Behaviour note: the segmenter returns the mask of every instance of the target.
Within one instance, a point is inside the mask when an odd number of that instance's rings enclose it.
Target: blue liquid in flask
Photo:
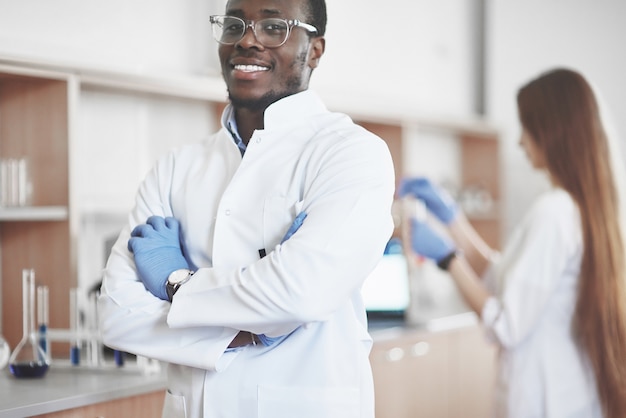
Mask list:
[[[49,366],[46,362],[29,362],[25,363],[20,363],[10,364],[9,368],[11,373],[16,377],[21,378],[39,378],[44,376],[48,370]]]

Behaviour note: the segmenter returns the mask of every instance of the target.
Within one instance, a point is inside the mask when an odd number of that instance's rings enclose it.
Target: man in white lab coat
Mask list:
[[[163,417],[322,418],[374,418],[374,392],[368,356],[371,344],[359,288],[379,260],[392,231],[391,205],[394,191],[393,164],[387,147],[381,139],[353,123],[347,116],[329,112],[308,85],[312,70],[317,67],[325,47],[326,10],[324,0],[229,0],[225,15],[210,17],[231,102],[222,115],[222,129],[204,141],[176,150],[160,160],[140,186],[135,205],[107,263],[99,304],[103,342],[113,348],[168,362],[168,386]]]

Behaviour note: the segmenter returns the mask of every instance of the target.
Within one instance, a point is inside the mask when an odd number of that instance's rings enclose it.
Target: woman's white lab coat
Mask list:
[[[487,274],[486,281],[497,296],[489,299],[482,312],[482,320],[500,345],[499,371],[496,392],[496,418],[588,418],[601,417],[594,377],[591,369],[573,338],[571,325],[577,298],[577,287],[582,255],[581,225],[577,205],[563,189],[555,188],[541,196],[513,234],[501,258]]]
[[[265,113],[265,129],[255,132],[243,157],[225,128],[201,143],[185,147],[161,159],[142,184],[128,223],[115,245],[105,271],[99,307],[104,343],[111,347],[172,363],[168,369],[169,385],[164,417],[319,418],[374,417],[372,377],[368,359],[371,344],[360,294],[361,284],[380,258],[393,227],[390,211],[394,190],[393,162],[383,140],[353,124],[347,116],[328,112],[313,91],[307,91],[275,102]],[[190,281],[179,289],[172,304],[153,297],[138,280],[132,255],[126,248],[130,230],[151,215],[172,216],[180,220],[187,259],[199,268]],[[240,329],[273,337],[286,336],[270,347],[256,345],[228,351],[227,346]],[[309,214],[299,231],[283,245],[278,244],[295,217],[301,210]],[[258,253],[262,248],[268,253],[263,259]]]

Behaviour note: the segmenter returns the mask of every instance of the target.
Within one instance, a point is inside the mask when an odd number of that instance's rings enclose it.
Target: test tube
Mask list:
[[[16,202],[18,206],[25,206],[30,204],[31,185],[29,173],[29,164],[27,158],[21,158],[16,161],[17,167],[17,202]]]
[[[49,290],[48,286],[42,286],[37,286],[37,315],[39,334],[39,344],[46,356],[49,356],[49,341],[47,333],[48,327],[48,321],[49,309],[48,305],[49,297]]]
[[[70,316],[70,332],[72,340],[70,344],[70,360],[71,364],[76,366],[80,364],[80,342],[81,342],[79,334],[80,327],[79,320],[80,316],[78,312],[78,293],[76,288],[72,288],[70,291],[70,308],[69,312]]]
[[[17,196],[18,184],[17,180],[18,178],[18,165],[16,160],[12,158],[6,158],[1,161],[0,168],[0,179],[2,180],[1,189],[2,201],[0,202],[2,206],[12,207],[16,205],[18,200]]]
[[[10,183],[9,190],[9,206],[17,206],[19,199],[19,190],[18,159],[8,159],[9,169],[9,179]]]

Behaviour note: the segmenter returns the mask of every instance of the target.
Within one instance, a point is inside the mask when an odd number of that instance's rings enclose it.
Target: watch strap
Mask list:
[[[170,281],[169,276],[167,281],[166,282],[166,293],[169,301],[172,302],[173,298],[174,295],[183,284],[189,281],[189,280],[194,273],[193,271],[189,270],[187,270],[187,277],[179,282],[173,283]],[[175,273],[176,273],[176,271],[170,274],[170,276]]]
[[[180,286],[177,283],[176,285],[172,284],[168,281],[167,283],[166,281],[166,292],[168,299],[169,302],[172,302],[173,298],[174,295]]]

